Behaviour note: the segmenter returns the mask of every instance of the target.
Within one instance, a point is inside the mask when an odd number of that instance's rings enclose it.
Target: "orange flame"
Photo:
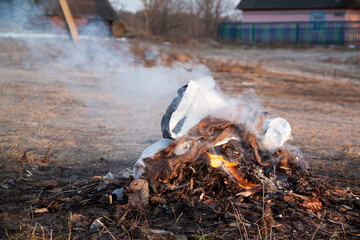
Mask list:
[[[257,189],[261,186],[257,184],[248,183],[247,179],[242,178],[237,172],[235,168],[235,167],[239,165],[240,164],[228,161],[227,161],[220,155],[214,155],[207,152],[206,152],[210,160],[210,165],[215,168],[224,167],[222,168],[228,169],[232,177],[236,180],[238,185],[246,190],[252,190]]]

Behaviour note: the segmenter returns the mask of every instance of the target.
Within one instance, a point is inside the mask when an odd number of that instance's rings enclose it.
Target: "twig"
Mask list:
[[[52,200],[48,206],[45,208],[48,209],[54,202],[54,200]]]
[[[181,217],[183,214],[183,213],[182,211],[176,220],[177,223]]]
[[[311,239],[312,240],[313,240],[321,225],[322,224],[326,214],[326,211],[325,211],[322,219],[316,230],[313,235]]]
[[[290,192],[288,192],[288,195],[299,198],[302,200],[306,200],[310,199],[310,197],[294,193]]]
[[[174,207],[172,205],[173,216],[174,214],[174,219],[176,222],[176,215]]]
[[[43,226],[39,226],[41,227],[43,240],[47,239],[45,238],[45,234]]]
[[[114,224],[115,224],[117,223],[113,221],[113,220],[106,216],[103,216],[103,217]]]
[[[331,240],[336,237],[337,233],[336,229],[335,231],[332,236],[331,236],[329,240]]]
[[[65,193],[76,192],[79,190],[68,190],[64,191],[57,193],[52,196],[47,197],[50,198],[57,197],[55,196]]]
[[[122,229],[126,232],[129,238],[130,240],[131,238],[131,236],[129,232],[124,225],[122,225]]]
[[[102,226],[105,228],[106,232],[110,234],[113,239],[116,240],[116,238],[114,236],[105,225]],[[131,237],[130,238],[131,240]]]
[[[267,239],[267,228],[266,224],[267,225],[265,221],[265,186],[263,186],[263,190],[262,203],[262,220],[264,225],[263,228],[264,226],[266,236],[265,239]]]
[[[38,209],[34,209],[36,210],[33,212],[38,213],[48,213],[49,212],[47,208],[42,208]]]
[[[43,160],[43,162],[46,162],[51,146],[51,143],[50,143],[47,151],[45,156]]]
[[[342,222],[340,222],[342,229],[344,233],[344,239],[346,239],[346,232],[344,226]]]
[[[245,219],[241,213],[238,209],[234,207],[233,202],[231,202],[231,204],[233,208],[235,214],[235,218],[239,232],[240,232],[241,237],[242,239],[242,232],[240,226],[240,224],[241,222],[244,229],[244,235],[245,239],[249,239],[245,223]]]
[[[35,233],[37,226],[38,223],[36,223],[32,233],[32,239],[36,238],[35,237]]]
[[[69,231],[68,240],[71,240],[71,236],[72,222],[72,212],[70,212],[70,218],[68,223]]]
[[[33,201],[29,204],[31,205],[36,202],[39,198],[43,191],[44,190],[41,190],[37,197],[36,196],[35,200],[30,200]]]
[[[343,182],[359,183],[360,183],[360,180],[356,180],[342,179],[332,179],[332,181]]]
[[[171,233],[171,232],[163,230],[153,229],[149,229],[150,232],[155,234],[166,235]]]

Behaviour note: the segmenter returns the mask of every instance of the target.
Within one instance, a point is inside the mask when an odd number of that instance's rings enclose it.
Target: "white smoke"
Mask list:
[[[30,133],[23,133],[24,137],[28,134],[35,141],[20,143],[32,149],[37,148],[47,149],[48,145],[40,146],[36,139],[49,139],[54,149],[64,147],[62,153],[65,157],[57,159],[66,161],[69,156],[63,153],[69,151],[78,152],[73,148],[84,149],[80,151],[86,159],[98,159],[102,156],[111,160],[120,160],[129,164],[137,158],[145,147],[154,142],[161,136],[160,127],[161,118],[170,102],[177,93],[177,89],[189,82],[210,74],[210,70],[206,67],[195,62],[182,63],[174,62],[170,67],[161,64],[161,55],[156,47],[151,47],[145,52],[146,58],[153,60],[158,64],[150,68],[144,67],[142,62],[131,51],[132,40],[99,37],[97,33],[103,37],[104,25],[92,23],[81,31],[79,44],[74,44],[66,30],[51,27],[44,12],[38,6],[22,1],[10,1],[6,4],[1,4],[2,12],[9,12],[0,19],[0,43],[4,46],[11,45],[13,49],[6,49],[6,53],[9,57],[7,62],[0,63],[0,67],[9,67],[27,71],[32,74],[32,78],[28,78],[23,75],[13,81],[22,81],[27,86],[31,86],[31,98],[36,98],[38,104],[33,106],[36,110],[29,108],[28,112],[37,112],[39,108],[48,113],[40,118],[33,117],[26,120],[31,121],[39,128]],[[43,21],[43,26],[30,26],[29,24],[33,18]],[[88,147],[99,152],[96,154],[87,154]],[[48,129],[56,129],[56,136],[52,136]],[[51,92],[40,95],[44,89]],[[5,81],[0,79],[0,85]],[[9,94],[7,101],[11,100]]]
[[[79,44],[73,44],[66,30],[57,29],[49,25],[45,14],[39,6],[18,0],[1,4],[2,12],[8,12],[0,20],[0,43],[10,39],[26,50],[21,59],[22,68],[36,71],[38,84],[53,86],[56,93],[56,86],[65,86],[67,94],[82,104],[81,108],[74,110],[69,106],[72,115],[65,113],[56,119],[47,118],[43,119],[40,125],[54,124],[60,129],[67,129],[70,123],[79,128],[88,142],[96,147],[100,145],[99,154],[93,158],[104,155],[113,160],[134,161],[140,154],[141,150],[161,138],[160,125],[161,117],[172,100],[177,94],[177,89],[186,84],[191,80],[198,81],[206,89],[219,89],[211,75],[211,71],[206,66],[198,64],[194,61],[186,62],[175,62],[170,66],[162,65],[161,56],[157,47],[151,46],[145,52],[145,59],[154,61],[156,65],[149,68],[143,66],[142,60],[135,56],[131,50],[132,42],[125,39],[118,39],[103,37],[107,27],[100,22],[90,24],[82,30]],[[235,98],[229,99],[218,90],[219,97],[228,101],[231,110],[222,116],[233,122],[245,122],[250,130],[254,129],[253,110],[261,112],[263,107],[253,91],[249,91]],[[105,143],[100,141],[96,134],[105,134],[94,132],[98,127],[104,128],[109,136]],[[35,18],[44,25],[29,27],[28,23]],[[19,27],[10,29],[6,26],[9,22]],[[249,106],[241,111],[236,111],[239,105]],[[51,108],[58,111],[56,106]]]

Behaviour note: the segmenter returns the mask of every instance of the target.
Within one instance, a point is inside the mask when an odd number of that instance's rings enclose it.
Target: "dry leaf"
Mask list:
[[[320,199],[315,198],[311,198],[311,199],[306,200],[301,203],[300,206],[304,208],[309,209],[316,213],[320,210],[321,210],[322,206],[322,203],[318,200]]]

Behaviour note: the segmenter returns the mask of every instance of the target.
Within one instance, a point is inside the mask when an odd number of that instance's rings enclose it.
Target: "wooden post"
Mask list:
[[[77,43],[79,42],[79,37],[77,29],[72,15],[68,4],[67,0],[59,0],[60,6],[62,10],[66,22],[74,42]]]

